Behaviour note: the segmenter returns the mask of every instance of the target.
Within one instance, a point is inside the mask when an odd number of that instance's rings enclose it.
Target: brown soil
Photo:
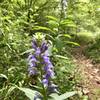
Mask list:
[[[100,100],[100,64],[94,64],[92,63],[93,61],[85,56],[84,55],[84,51],[86,47],[84,46],[80,46],[82,47],[74,48],[72,54],[73,52],[74,57],[74,61],[77,65],[80,71],[79,71],[82,78],[81,83],[82,87],[82,91],[84,95],[87,95],[89,99],[87,100]]]

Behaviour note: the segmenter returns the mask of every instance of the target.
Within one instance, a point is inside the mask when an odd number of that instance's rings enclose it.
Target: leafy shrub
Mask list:
[[[89,46],[86,51],[86,55],[91,58],[92,58],[94,62],[100,63],[100,45],[99,47],[100,43],[100,35],[97,35],[97,36],[94,43],[90,45]]]
[[[84,31],[82,32],[77,33],[77,42],[80,43],[84,43],[85,44],[93,42],[95,39],[95,37],[93,33],[91,32]]]
[[[59,58],[54,58],[56,59],[55,70],[57,70],[56,73],[57,74],[56,81],[54,82],[58,83],[59,89],[61,93],[63,93],[67,91],[71,91],[74,90],[75,87],[74,87],[77,82],[75,81],[77,80],[74,80],[76,76],[74,72],[75,72],[75,68],[76,68],[73,62],[71,60],[73,59],[67,58],[69,59]]]

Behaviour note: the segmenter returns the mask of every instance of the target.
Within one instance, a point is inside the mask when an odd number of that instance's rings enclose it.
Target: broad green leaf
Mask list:
[[[75,95],[76,93],[77,95],[77,91],[73,91],[71,92],[67,92],[59,96],[60,100],[64,100]]]
[[[56,93],[53,93],[49,96],[52,97],[48,100],[60,100],[59,97],[60,96]]]
[[[49,28],[41,26],[35,26],[31,29],[36,30],[44,30],[49,31],[53,33],[55,32]]]
[[[48,99],[51,100],[64,100],[75,95],[76,93],[77,95],[77,91],[73,91],[71,92],[67,92],[59,96],[58,94],[54,93],[49,96],[53,99]]]
[[[60,24],[64,26],[71,27],[76,27],[76,24],[71,20],[67,19],[62,21],[61,22]]]
[[[54,28],[58,28],[59,24],[58,22],[51,20],[50,20],[46,23],[48,23],[50,27]]]
[[[31,100],[33,100],[35,95],[37,91],[32,90],[28,88],[24,88],[16,86],[12,86],[8,91],[5,98],[7,98],[8,94],[9,96],[11,92],[16,88],[20,90],[25,93],[26,96]]]
[[[24,92],[27,97],[31,100],[33,100],[35,95],[37,91],[32,90],[28,88],[22,88],[18,87],[18,89]]]

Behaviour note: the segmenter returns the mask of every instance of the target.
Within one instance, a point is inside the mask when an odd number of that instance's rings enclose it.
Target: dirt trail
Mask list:
[[[80,71],[80,73],[82,77],[82,79],[81,84],[83,88],[82,90],[85,95],[88,95],[89,99],[90,100],[100,100],[100,64],[93,64],[91,59],[89,59],[85,56],[84,55],[85,46],[80,46],[82,47],[74,48],[73,53],[74,57],[74,61],[77,65]]]

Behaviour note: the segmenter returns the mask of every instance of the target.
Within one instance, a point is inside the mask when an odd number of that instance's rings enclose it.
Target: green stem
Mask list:
[[[43,92],[44,100],[48,100],[47,96],[46,89],[43,84],[44,83],[41,83],[43,90]],[[41,76],[41,81],[43,79],[43,75],[42,66],[40,66]]]
[[[43,90],[44,100],[48,100],[47,97],[46,90],[43,84],[42,85]]]

